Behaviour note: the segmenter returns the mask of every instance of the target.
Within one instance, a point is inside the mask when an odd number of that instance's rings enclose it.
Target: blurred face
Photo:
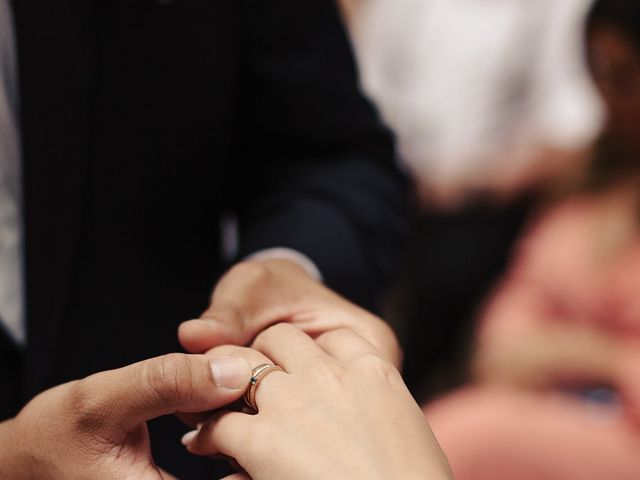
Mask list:
[[[594,79],[602,95],[609,113],[609,120],[606,134],[609,138],[618,142],[634,154],[640,155],[640,53],[629,38],[623,31],[613,25],[601,24],[594,28],[588,42],[589,56]]]

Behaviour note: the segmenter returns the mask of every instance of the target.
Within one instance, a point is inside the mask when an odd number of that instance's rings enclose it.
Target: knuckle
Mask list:
[[[187,355],[174,353],[161,356],[154,361],[146,364],[144,375],[148,386],[157,397],[164,403],[185,403],[190,401],[194,395],[192,363]]]
[[[271,326],[265,330],[264,335],[266,338],[273,337],[277,337],[288,334],[292,331],[296,330],[296,327],[295,327],[289,323],[285,322],[280,322]]]
[[[394,331],[386,322],[376,317],[371,317],[376,320],[367,324],[362,329],[362,336],[368,340],[378,351],[391,360],[394,364],[399,365],[402,363],[403,353],[402,348]]]
[[[298,333],[299,329],[290,323],[286,322],[280,322],[271,326],[265,330],[264,334],[266,338],[273,337],[279,338],[285,335],[289,335],[292,333]]]
[[[233,265],[220,280],[214,289],[211,296],[211,305],[204,315],[227,321],[243,320],[242,312],[246,306],[247,295],[253,295],[269,283],[273,275],[269,267],[262,263],[251,261],[244,261]]]
[[[367,353],[362,355],[353,361],[353,367],[358,370],[359,375],[367,377],[386,384],[395,384],[400,381],[402,382],[400,374],[393,364],[392,364],[377,354],[373,353]]]
[[[212,305],[210,309],[206,312],[205,316],[213,318],[217,321],[227,325],[231,325],[244,322],[244,317],[242,309],[239,305],[229,302],[221,303],[219,302]]]
[[[280,322],[269,327],[260,333],[255,339],[253,343],[254,347],[259,350],[275,342],[282,343],[282,339],[288,337],[290,333],[297,330],[297,328],[287,322]]]
[[[328,346],[334,343],[338,342],[351,340],[355,338],[360,338],[360,336],[352,330],[348,328],[337,328],[323,333],[316,338],[316,342],[322,346]]]
[[[328,385],[338,385],[340,386],[344,384],[346,378],[345,375],[346,372],[341,368],[330,364],[326,362],[322,362],[324,363],[319,363],[314,371],[314,375],[316,375],[318,380],[319,384],[327,386]]]
[[[98,430],[105,425],[110,416],[111,406],[104,402],[98,390],[93,385],[91,381],[92,376],[85,379],[77,381],[70,385],[68,404],[69,417],[71,417],[74,427],[81,432],[92,432]]]

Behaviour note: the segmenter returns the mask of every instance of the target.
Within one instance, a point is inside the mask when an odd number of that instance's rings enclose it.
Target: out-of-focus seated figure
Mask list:
[[[547,180],[572,170],[584,162],[603,125],[603,107],[588,70],[583,44],[584,23],[592,0],[454,0],[340,0],[351,30],[365,88],[397,135],[401,162],[412,172],[421,205],[401,281],[392,308],[405,350],[404,375],[414,394],[423,401],[464,381],[465,363],[477,307],[504,272],[511,249],[522,228],[532,202]]]
[[[483,310],[475,340],[474,383],[426,407],[425,412],[448,455],[457,480],[634,480],[640,478],[640,281],[640,4],[634,0],[598,0],[590,14],[587,32],[588,51],[593,75],[608,111],[608,122],[589,166],[558,189],[542,204],[519,242],[510,269]]]
[[[583,21],[591,0],[538,0],[534,2],[506,0],[341,0],[350,22],[365,89],[377,103],[386,119],[398,136],[401,159],[416,176],[421,196],[429,203],[458,204],[479,193],[510,197],[566,169],[581,158],[598,133],[602,122],[601,104],[590,80],[581,50]]]

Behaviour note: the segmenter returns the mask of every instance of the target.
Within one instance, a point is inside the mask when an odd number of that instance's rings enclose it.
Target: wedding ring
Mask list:
[[[264,377],[270,373],[276,371],[286,372],[283,368],[277,365],[269,364],[264,364],[253,368],[249,386],[243,396],[245,403],[254,410],[258,410],[255,399],[257,388]]]

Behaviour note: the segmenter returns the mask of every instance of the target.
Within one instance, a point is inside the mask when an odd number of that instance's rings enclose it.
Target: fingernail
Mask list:
[[[198,434],[198,430],[194,430],[186,433],[181,439],[181,443],[186,446],[187,446],[192,443],[192,442]]]
[[[240,390],[246,388],[250,379],[252,370],[249,364],[245,359],[238,357],[215,357],[210,360],[211,371],[214,383],[219,387],[228,390]]]

